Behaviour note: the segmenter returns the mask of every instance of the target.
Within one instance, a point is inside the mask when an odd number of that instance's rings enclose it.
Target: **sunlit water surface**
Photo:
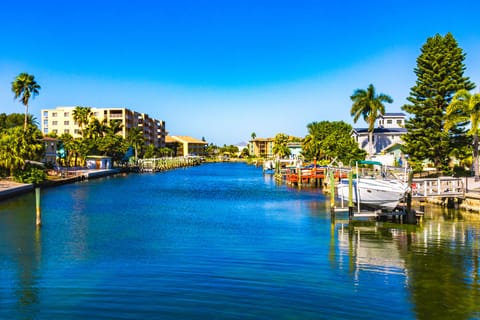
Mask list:
[[[38,231],[35,227],[35,198],[33,193],[0,203],[0,319],[471,319],[480,318],[479,248],[480,225],[476,220],[466,221],[457,214],[428,214],[422,226],[404,226],[396,224],[361,222],[348,225],[348,219],[339,214],[333,222],[327,209],[329,199],[319,191],[311,189],[299,190],[275,183],[271,176],[263,176],[261,169],[243,164],[220,163],[154,174],[133,174],[94,180],[43,190],[41,200],[43,227]]]

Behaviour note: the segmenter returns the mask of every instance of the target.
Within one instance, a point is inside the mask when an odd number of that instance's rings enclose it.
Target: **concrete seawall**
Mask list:
[[[47,180],[41,183],[40,186],[42,188],[48,188],[84,180],[97,178],[114,175],[124,171],[121,169],[102,169],[98,170],[88,170],[76,171],[74,176],[70,176],[65,178],[61,178],[54,180]],[[19,183],[8,180],[0,180],[0,200],[4,200],[8,199],[30,192],[35,188],[34,184],[29,184]]]
[[[11,198],[21,194],[24,194],[30,192],[34,189],[34,185],[32,184],[26,184],[13,182],[6,180],[1,180],[0,183],[0,200],[3,200]]]

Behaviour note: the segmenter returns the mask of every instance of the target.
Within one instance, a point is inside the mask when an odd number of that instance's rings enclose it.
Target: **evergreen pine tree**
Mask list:
[[[424,160],[429,160],[433,162],[436,168],[447,169],[450,155],[455,151],[463,148],[470,143],[461,124],[451,127],[448,131],[444,130],[445,115],[446,109],[454,95],[460,89],[472,90],[476,85],[463,75],[465,68],[464,62],[465,54],[451,33],[447,33],[444,37],[438,34],[428,39],[421,49],[421,53],[417,59],[417,65],[414,71],[417,77],[416,84],[410,89],[410,95],[407,99],[410,103],[403,106],[402,109],[413,116],[406,120],[405,126],[409,131],[403,138],[405,142],[404,152],[409,155],[411,163],[419,165]]]

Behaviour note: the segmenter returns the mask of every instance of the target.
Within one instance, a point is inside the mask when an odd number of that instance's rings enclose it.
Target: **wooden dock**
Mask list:
[[[201,164],[201,159],[197,157],[177,157],[169,158],[157,158],[143,159],[139,159],[138,163],[139,171],[142,172],[158,172],[177,168],[193,166]]]
[[[299,186],[303,185],[320,184],[328,177],[328,167],[318,167],[316,168],[289,168],[285,170],[284,174],[285,180],[287,184]],[[335,179],[347,178],[349,174],[345,171],[335,170],[334,175]]]
[[[465,199],[465,187],[462,178],[452,177],[439,177],[437,178],[414,178],[411,185],[412,191],[412,198],[419,200],[424,200],[428,198],[454,198]]]

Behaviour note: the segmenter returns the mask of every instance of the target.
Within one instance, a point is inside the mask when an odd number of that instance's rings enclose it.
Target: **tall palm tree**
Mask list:
[[[24,132],[27,128],[28,116],[28,105],[30,97],[34,98],[34,97],[38,95],[41,88],[35,80],[33,75],[26,73],[20,73],[12,83],[12,91],[14,94],[14,100],[19,98],[22,103],[25,107],[24,126]]]
[[[384,102],[392,103],[393,99],[388,95],[381,93],[377,95],[374,87],[371,83],[366,90],[362,89],[356,89],[350,98],[353,102],[350,112],[355,124],[361,116],[368,125],[369,139],[369,157],[371,158],[373,154],[373,133],[376,119],[385,113],[385,109]]]
[[[89,124],[90,119],[93,115],[93,113],[90,107],[86,107],[78,106],[73,110],[73,119],[78,125],[80,129],[83,138],[85,136],[84,127]]]
[[[480,181],[478,158],[478,149],[479,145],[478,136],[478,131],[480,123],[480,93],[472,94],[468,91],[464,89],[457,92],[448,106],[446,110],[446,120],[444,126],[445,130],[448,130],[456,124],[470,121],[471,127],[467,134],[473,135],[473,161],[475,181]]]
[[[135,151],[135,163],[137,163],[138,157],[138,151],[145,142],[145,140],[143,132],[140,128],[133,128],[128,132],[127,141],[134,149]]]

